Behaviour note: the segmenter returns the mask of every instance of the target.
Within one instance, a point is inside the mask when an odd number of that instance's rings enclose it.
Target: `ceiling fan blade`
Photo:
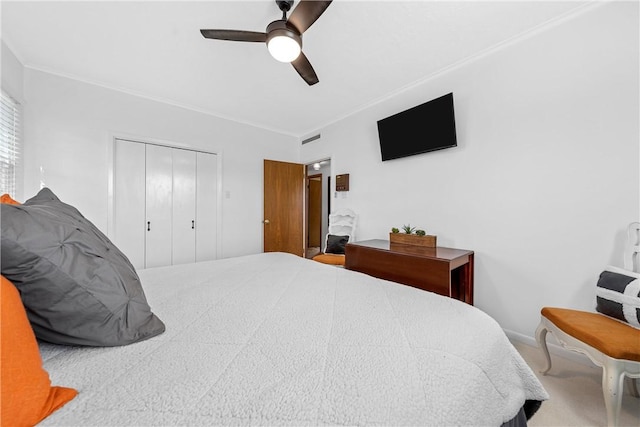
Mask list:
[[[333,0],[324,1],[308,0],[301,0],[297,6],[290,15],[288,19],[288,22],[294,25],[299,32],[301,34],[307,30],[324,12]]]
[[[267,37],[266,33],[249,31],[233,30],[205,29],[201,29],[200,32],[206,38],[213,39],[248,42],[266,42]]]
[[[309,86],[313,85],[319,82],[319,80],[313,68],[308,60],[305,55],[301,52],[297,59],[292,62],[291,63],[300,76],[306,81]]]

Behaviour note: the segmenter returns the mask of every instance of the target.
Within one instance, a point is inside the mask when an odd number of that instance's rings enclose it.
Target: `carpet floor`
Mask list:
[[[549,400],[545,401],[537,412],[529,421],[529,426],[533,427],[552,426],[607,426],[607,420],[602,389],[602,369],[594,365],[585,357],[585,364],[551,354],[552,367],[547,375],[542,375],[539,371],[545,366],[544,357],[540,349],[518,342],[513,342],[513,344],[536,374],[550,396]],[[619,426],[640,427],[640,399],[633,396],[629,393],[628,384],[625,383],[619,421]]]

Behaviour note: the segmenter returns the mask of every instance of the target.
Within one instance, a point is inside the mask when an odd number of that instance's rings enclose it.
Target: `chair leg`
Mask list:
[[[623,382],[624,375],[615,367],[607,363],[603,367],[603,375],[602,382],[603,392],[607,416],[607,423],[609,427],[614,427],[618,425],[618,421],[621,404],[624,380]]]
[[[551,360],[546,340],[546,336],[548,331],[544,325],[545,324],[541,323],[536,330],[536,340],[538,345],[542,351],[545,357],[546,361],[546,366],[543,370],[539,371],[544,375],[551,369]]]
[[[629,386],[629,390],[631,395],[637,398],[640,398],[640,378],[631,378],[627,377]]]

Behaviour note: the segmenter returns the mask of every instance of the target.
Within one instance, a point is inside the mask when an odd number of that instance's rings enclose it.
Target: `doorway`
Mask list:
[[[305,258],[312,258],[316,255],[322,252],[328,227],[328,221],[330,197],[330,159],[325,159],[320,161],[306,165],[306,187],[307,191],[306,204],[306,219],[305,223],[306,233],[306,242]]]
[[[316,174],[307,177],[307,234],[307,258],[312,257],[320,253],[322,230],[322,174]]]

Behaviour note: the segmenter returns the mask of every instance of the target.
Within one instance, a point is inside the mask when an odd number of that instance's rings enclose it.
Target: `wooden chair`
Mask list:
[[[344,249],[341,253],[332,253],[330,246],[330,236],[347,236],[347,242],[354,242],[357,218],[356,213],[349,209],[341,209],[329,215],[328,233],[325,237],[324,249],[322,253],[313,257],[313,260],[321,263],[339,266],[344,266],[345,260]]]
[[[640,376],[640,330],[622,322],[596,312],[588,312],[563,308],[544,307],[541,311],[541,321],[536,331],[536,340],[546,359],[546,366],[542,373],[547,374],[551,368],[551,360],[546,341],[546,334],[551,332],[563,348],[586,355],[593,363],[603,368],[602,384],[608,425],[617,427],[625,377],[630,377],[631,393],[638,398],[637,380]],[[631,223],[628,229],[628,241],[625,253],[625,269],[638,272],[638,259],[640,252],[640,223]]]

